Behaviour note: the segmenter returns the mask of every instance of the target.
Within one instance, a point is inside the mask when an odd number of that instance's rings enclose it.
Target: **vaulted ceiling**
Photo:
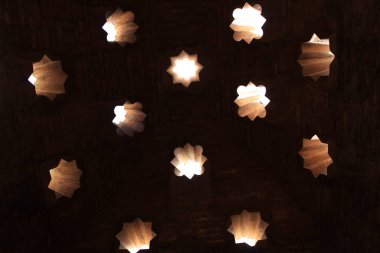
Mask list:
[[[328,0],[260,1],[266,20],[263,38],[249,44],[233,41],[230,27],[232,10],[243,7],[244,0],[132,0],[128,1],[104,0],[0,0],[0,135],[1,139],[0,188],[0,252],[118,252],[119,241],[114,236],[121,230],[123,222],[129,222],[138,217],[153,222],[153,229],[158,235],[151,243],[151,252],[379,252],[376,242],[380,237],[380,168],[379,83],[380,34],[377,14],[380,10],[380,4],[377,0],[356,1]],[[36,97],[34,88],[27,80],[32,71],[32,62],[39,61],[44,54],[61,61],[68,76],[65,95],[60,95],[52,102],[44,97]],[[330,40],[331,48],[336,57],[331,66],[330,77],[323,77],[317,82],[303,76],[297,60],[301,43],[309,40],[313,33]],[[263,219],[269,223],[266,239],[253,248],[246,245],[236,245],[228,230],[231,215],[240,213],[244,209],[261,212]],[[108,43],[102,28],[106,14],[118,7],[133,11],[138,28],[136,44],[123,46]],[[237,116],[236,88],[251,81],[266,86],[269,99],[266,118],[252,121]],[[75,159],[83,173],[81,184],[72,199],[64,198],[56,200],[53,192],[47,188],[50,180],[49,170],[57,165],[61,158],[69,160]],[[302,159],[297,152],[302,148],[302,138],[309,138],[316,134],[327,144],[334,163],[329,168],[329,176],[313,177],[310,171],[303,169]],[[205,174],[189,179],[175,176],[171,161],[174,149],[187,143],[202,145],[207,159]],[[131,137],[117,135],[112,121],[114,107],[127,101],[140,101],[147,115],[145,132]],[[172,78],[166,71],[170,64],[170,57],[178,55],[183,50],[197,55],[204,68],[199,75],[201,80],[187,87],[172,84]]]

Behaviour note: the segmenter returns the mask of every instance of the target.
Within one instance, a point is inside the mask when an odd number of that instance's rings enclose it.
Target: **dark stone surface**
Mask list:
[[[245,1],[221,0],[142,0],[136,1],[84,0],[0,0],[0,137],[2,145],[0,155],[0,253],[43,252],[118,252],[118,240],[113,236],[121,230],[122,224],[138,217],[153,222],[153,230],[159,235],[152,241],[150,252],[180,253],[195,252],[327,252],[379,252],[380,228],[380,190],[379,63],[379,1],[307,0],[260,0],[267,22],[264,26],[264,38],[249,45],[233,41],[230,28],[232,10],[243,5]],[[315,83],[309,78],[303,78],[297,61],[301,43],[308,40],[315,31],[321,38],[330,37],[332,50],[336,55],[329,78],[324,77]],[[33,86],[26,80],[32,71],[32,62],[39,60],[44,54],[63,63],[63,69],[70,76],[65,84],[67,93],[52,102],[45,98],[35,96]],[[242,209],[262,212],[263,218],[271,224],[267,231],[269,239],[261,242],[254,248],[234,244],[233,236],[226,231],[230,224],[229,215],[240,213]],[[253,122],[238,117],[234,103],[237,87],[250,81],[265,85],[271,102],[267,108],[267,117]],[[139,26],[137,43],[123,47],[106,42],[106,34],[101,28],[105,21],[105,13],[117,7],[133,11]],[[297,154],[303,137],[310,137],[317,133],[324,142],[328,142],[334,163],[329,169],[329,177],[313,178],[310,172],[302,168],[302,160]],[[170,162],[174,148],[187,142],[202,145],[208,158],[205,174],[190,181],[175,176]],[[47,188],[50,179],[49,170],[57,165],[60,158],[75,159],[83,173],[82,186],[71,199],[56,200],[53,192]],[[118,136],[112,123],[113,107],[127,100],[142,102],[147,115],[145,131],[132,138]],[[184,49],[189,53],[198,53],[200,63],[204,66],[199,83],[193,83],[188,89],[171,83],[171,76],[165,72],[172,57]]]

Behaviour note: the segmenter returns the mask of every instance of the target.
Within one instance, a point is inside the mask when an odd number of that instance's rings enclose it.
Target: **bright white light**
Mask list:
[[[141,249],[137,248],[130,248],[127,250],[131,253],[136,253]]]
[[[102,28],[107,32],[107,41],[112,42],[116,40],[116,36],[117,32],[114,25],[112,23],[108,22],[106,22],[103,26]]]
[[[180,172],[180,176],[184,175],[190,179],[196,174],[198,175],[202,174],[202,166],[200,163],[193,161],[188,161],[187,163],[183,163],[179,164],[178,168],[177,168]]]
[[[167,71],[173,76],[173,83],[181,83],[186,87],[187,87],[192,83],[190,82],[199,81],[199,72],[202,70],[203,66],[198,63],[198,60],[197,55],[189,55],[184,51],[182,51],[179,56],[175,57],[171,57],[171,65],[168,69]]]
[[[150,245],[143,245],[139,246],[139,248],[135,247],[136,248],[125,248],[131,253],[136,253],[140,250],[148,250],[150,247]]]
[[[116,39],[116,30],[114,34],[113,32],[111,35],[111,33],[107,35],[107,41],[112,42],[114,42]]]
[[[113,123],[117,125],[124,121],[126,116],[127,112],[124,108],[124,106],[117,106],[114,108],[115,118],[113,119]]]
[[[315,135],[310,139],[313,140],[319,140],[319,137],[316,135]]]
[[[239,98],[246,98],[253,97],[253,98],[257,97],[259,102],[265,106],[267,106],[268,105],[270,101],[266,96],[266,88],[263,86],[262,85],[256,86],[252,83],[250,83],[246,86],[239,86],[237,90],[237,92],[239,96]]]
[[[239,9],[235,9],[233,13],[233,17],[236,19],[235,22],[236,25],[244,26],[252,28],[249,30],[257,30],[259,29],[254,29],[254,27],[259,28],[261,28],[266,21],[264,17],[261,16],[261,12],[256,9],[252,7],[247,8]]]
[[[175,64],[173,70],[179,77],[184,79],[186,80],[190,80],[196,76],[197,72],[197,68],[196,63],[194,60],[190,60],[188,57],[181,59],[177,59],[174,64]]]
[[[34,85],[35,85],[36,80],[37,82],[37,78],[35,78],[32,74],[28,79],[28,81]]]
[[[267,106],[269,104],[270,100],[265,96],[266,92],[266,88],[265,87],[260,85],[260,86],[257,87],[257,91],[259,94],[259,99],[261,103],[265,106]]]
[[[245,243],[252,247],[256,245],[257,242],[258,241],[252,238],[242,237],[237,240],[235,240],[235,243]]]

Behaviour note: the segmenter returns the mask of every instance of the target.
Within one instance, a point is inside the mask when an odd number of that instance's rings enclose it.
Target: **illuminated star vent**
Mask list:
[[[314,33],[312,37],[309,41],[302,44],[302,53],[298,60],[299,64],[302,66],[303,72],[303,76],[310,76],[314,81],[318,80],[320,76],[329,76],[330,69],[330,65],[335,58],[334,54],[330,50],[329,39],[321,39]]]
[[[150,248],[150,241],[157,235],[151,230],[152,224],[151,222],[144,222],[138,218],[130,223],[124,223],[122,231],[117,234],[116,237],[120,242],[120,246],[119,249],[126,249],[131,253],[135,253],[141,250],[146,250]]]
[[[198,59],[196,54],[194,55],[189,55],[184,51],[182,51],[179,56],[175,57],[171,57],[171,65],[167,70],[173,77],[173,83],[180,83],[187,87],[191,84],[191,82],[199,81],[199,73],[204,67],[198,63]]]
[[[327,175],[327,167],[333,163],[333,161],[328,153],[328,144],[321,142],[317,135],[315,135],[310,139],[303,139],[303,148],[298,152],[304,160],[304,168],[305,168],[311,171],[314,177],[318,177],[320,174]]]
[[[266,115],[266,111],[265,107],[269,104],[270,100],[265,96],[266,90],[265,86],[256,86],[251,82],[246,86],[239,86],[237,90],[238,96],[234,102],[239,106],[238,113],[240,117],[248,116],[252,122],[257,116],[263,119]]]
[[[246,3],[242,9],[238,8],[234,10],[233,14],[234,20],[229,27],[235,32],[233,37],[235,41],[239,41],[244,40],[247,44],[251,43],[253,39],[259,39],[263,36],[263,32],[262,27],[267,20],[261,15],[262,10],[261,6],[257,4],[252,7],[252,6]]]
[[[228,231],[234,235],[235,241],[236,244],[241,243],[245,243],[252,247],[255,246],[258,241],[266,239],[265,231],[269,224],[262,220],[259,212],[249,212],[244,209],[240,215],[235,215],[231,216],[231,220],[232,224],[229,228]]]
[[[60,61],[52,61],[48,56],[44,55],[41,61],[33,63],[33,71],[32,75],[27,80],[34,85],[36,94],[40,96],[46,96],[49,100],[54,100],[57,94],[64,94],[65,92],[64,82],[66,81],[67,75],[63,72],[62,67]]]
[[[146,114],[142,112],[142,104],[138,102],[132,104],[127,102],[122,106],[116,106],[114,110],[115,116],[113,120],[113,124],[117,126],[117,132],[120,136],[126,134],[132,137],[135,132],[141,132],[144,130],[144,126],[143,122],[146,117]]]
[[[54,191],[57,199],[63,196],[71,198],[74,193],[76,189],[80,188],[80,179],[82,171],[77,168],[77,165],[75,160],[68,162],[62,159],[61,158],[59,165],[55,168],[50,170],[51,180],[49,184],[48,188]]]
[[[110,42],[116,42],[121,45],[125,45],[127,43],[134,43],[136,40],[135,31],[139,28],[134,22],[134,14],[130,11],[123,12],[121,9],[117,9],[112,15],[107,18],[107,22],[102,27],[107,33],[107,40]]]
[[[174,171],[177,176],[181,176],[185,175],[187,178],[191,179],[195,175],[199,175],[203,174],[204,170],[203,165],[206,162],[207,158],[201,154],[204,152],[202,147],[198,145],[194,146],[194,147],[188,143],[182,148],[178,146],[174,151],[175,158],[170,163],[175,167],[175,171]]]

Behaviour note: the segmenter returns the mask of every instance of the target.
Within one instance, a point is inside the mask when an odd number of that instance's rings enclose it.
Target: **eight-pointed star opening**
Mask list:
[[[312,38],[307,42],[302,43],[301,49],[302,53],[299,58],[298,61],[302,68],[303,72],[303,76],[310,76],[314,81],[318,80],[320,76],[329,76],[330,72],[330,66],[335,57],[335,56],[330,50],[330,46],[329,39],[321,39],[315,34],[313,34]]]
[[[298,152],[304,160],[304,168],[305,168],[311,171],[314,177],[318,177],[320,174],[327,175],[327,167],[333,163],[333,161],[328,153],[328,144],[321,142],[317,135],[315,135],[310,139],[303,139],[303,148]]]
[[[126,134],[132,137],[136,131],[140,133],[144,130],[144,124],[143,122],[147,115],[142,111],[142,104],[138,102],[133,103],[125,102],[124,106],[116,106],[114,109],[115,117],[112,122],[117,126],[117,132],[120,136]]]
[[[251,43],[253,39],[259,39],[263,36],[263,32],[262,27],[267,20],[261,15],[262,9],[258,3],[252,7],[249,3],[245,3],[244,7],[235,9],[233,13],[234,20],[229,27],[234,31],[233,37],[235,41],[239,41],[244,40],[247,44]]]
[[[144,222],[138,218],[132,222],[123,224],[123,229],[115,237],[120,241],[120,245],[119,249],[126,249],[131,253],[135,253],[141,250],[146,250],[150,248],[150,242],[156,235],[152,230],[152,222]]]
[[[183,51],[176,57],[171,57],[171,65],[167,70],[173,77],[173,83],[182,83],[187,88],[192,82],[199,81],[199,72],[203,69],[202,65],[198,63],[198,55],[190,55]]]
[[[134,16],[133,12],[129,11],[124,12],[120,9],[116,9],[114,13],[107,18],[107,22],[102,27],[107,33],[107,41],[112,42],[116,42],[122,45],[129,43],[133,44],[136,40],[135,32],[139,28],[134,22]]]
[[[48,186],[49,189],[54,190],[57,198],[64,196],[70,198],[71,198],[74,193],[76,189],[80,188],[80,178],[82,174],[82,171],[78,169],[77,165],[75,160],[68,162],[61,158],[59,165],[55,168],[50,170],[51,180]]]
[[[33,72],[27,80],[35,86],[35,91],[38,96],[46,96],[48,99],[53,100],[55,99],[56,95],[65,93],[65,89],[64,84],[68,76],[63,72],[62,67],[60,61],[53,61],[46,55],[44,55],[41,60],[41,61],[33,63]]]
[[[175,158],[171,162],[172,165],[175,166],[175,171],[174,171],[177,176],[185,176],[190,179],[195,175],[202,175],[204,171],[203,165],[207,159],[203,154],[203,149],[201,146],[197,145],[193,147],[191,144],[187,143],[184,147],[177,147],[174,151]]]
[[[240,215],[235,215],[231,216],[231,221],[232,223],[228,230],[229,232],[233,234],[235,239],[235,243],[245,243],[252,247],[255,246],[258,241],[266,239],[265,231],[269,224],[262,220],[259,212],[249,212],[244,209]]]
[[[238,96],[234,102],[239,106],[238,113],[240,117],[248,116],[252,122],[257,116],[263,119],[266,115],[266,111],[265,107],[269,104],[270,100],[265,96],[266,92],[266,88],[263,86],[256,86],[251,82],[246,86],[239,86],[237,90]]]

